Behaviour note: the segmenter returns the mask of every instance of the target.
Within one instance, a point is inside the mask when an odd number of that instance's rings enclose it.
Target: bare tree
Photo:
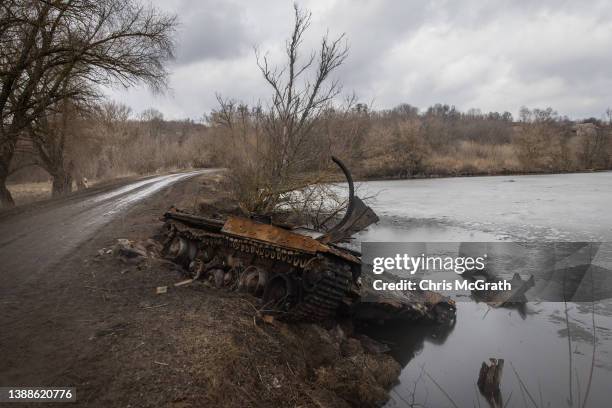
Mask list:
[[[608,168],[610,160],[609,152],[610,136],[607,129],[598,126],[592,123],[584,123],[573,126],[577,136],[579,144],[578,157],[579,162],[584,169],[604,169]]]
[[[140,120],[147,125],[149,136],[152,137],[159,138],[161,135],[163,130],[164,118],[163,113],[154,108],[150,108],[143,111],[140,115]]]
[[[162,89],[168,76],[163,64],[172,57],[173,44],[172,34],[176,25],[176,18],[142,5],[135,0],[10,0],[0,2],[0,71],[2,75],[0,79],[0,203],[4,206],[13,205],[11,194],[6,188],[6,181],[17,142],[27,128],[36,120],[46,115],[48,109],[66,99],[83,97],[83,90],[96,90],[95,86],[117,84],[127,87],[139,82],[144,82],[156,89]],[[93,85],[83,88],[75,87],[70,84],[82,84]]]
[[[321,123],[321,118],[341,89],[339,82],[331,78],[331,74],[345,61],[348,51],[344,34],[333,40],[326,35],[321,39],[319,50],[302,59],[300,53],[305,33],[311,24],[311,13],[300,10],[298,6],[294,5],[295,21],[292,34],[285,47],[286,62],[281,66],[273,66],[266,54],[262,55],[256,50],[257,64],[265,80],[272,90],[272,97],[265,109],[258,106],[251,110],[232,101],[220,100],[220,108],[212,114],[228,129],[236,129],[234,117],[241,117],[244,126],[244,113],[248,112],[250,123],[257,122],[258,130],[253,133],[241,160],[232,160],[229,165],[236,191],[245,211],[268,214],[281,204],[287,192],[304,187],[319,179],[314,174],[321,166],[321,157],[329,155],[329,143],[322,143],[322,134],[317,128]]]
[[[352,94],[346,97],[343,104],[326,110],[323,115],[323,119],[320,131],[324,133],[331,146],[331,151],[337,156],[342,157],[346,164],[352,168],[356,166],[363,157],[364,149],[364,143],[368,133],[371,129],[371,116],[370,107],[363,103],[358,102],[356,94]]]
[[[95,107],[94,108],[96,118],[109,134],[114,134],[121,133],[122,130],[117,127],[117,123],[125,123],[130,118],[132,111],[129,106],[113,101],[105,101]]]
[[[77,152],[86,142],[86,123],[88,119],[88,112],[91,108],[70,99],[64,99],[55,106],[49,108],[45,114],[34,119],[28,128],[28,136],[32,143],[38,158],[38,164],[52,176],[52,196],[60,196],[71,192],[73,181],[79,185],[82,177]]]
[[[566,171],[572,167],[567,142],[568,136],[559,116],[552,108],[540,109],[536,108],[531,110],[525,107],[521,107],[520,114],[521,125],[514,140],[517,157],[524,171]]]

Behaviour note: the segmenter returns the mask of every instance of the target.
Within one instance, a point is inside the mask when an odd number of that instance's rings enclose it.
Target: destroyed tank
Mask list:
[[[262,300],[261,311],[285,321],[325,321],[335,317],[339,312],[350,313],[353,305],[359,302],[361,285],[361,253],[339,245],[349,240],[351,236],[378,221],[377,215],[355,193],[351,174],[341,161],[332,156],[333,161],[341,168],[347,180],[349,188],[349,199],[345,214],[339,223],[325,233],[302,227],[293,227],[265,222],[252,218],[230,216],[224,220],[203,217],[172,209],[165,214],[165,233],[164,252],[167,258],[182,265],[194,280],[201,279],[210,281],[215,287],[247,292]]]

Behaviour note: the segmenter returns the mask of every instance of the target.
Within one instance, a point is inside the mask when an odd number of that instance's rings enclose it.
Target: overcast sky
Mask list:
[[[551,106],[561,114],[576,118],[591,116],[601,117],[607,107],[612,106],[612,1],[514,0],[431,0],[311,0],[298,2],[300,6],[312,10],[313,16],[305,47],[305,53],[315,46],[327,29],[332,37],[346,32],[351,54],[338,74],[345,93],[355,92],[361,100],[379,109],[407,102],[423,109],[434,103],[451,104],[462,110],[478,108],[484,111],[509,111],[516,115],[521,106],[536,107]],[[164,96],[155,96],[143,88],[110,91],[111,98],[130,105],[136,113],[153,106],[169,118],[199,118],[215,106],[215,93],[253,103],[267,98],[270,93],[256,66],[253,47],[268,52],[274,61],[282,62],[281,53],[293,23],[292,2],[287,0],[155,0],[154,5],[179,15],[180,24],[177,41],[177,58],[171,65],[170,89]]]

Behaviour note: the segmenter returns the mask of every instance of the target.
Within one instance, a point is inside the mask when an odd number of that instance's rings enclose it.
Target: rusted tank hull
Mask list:
[[[215,286],[249,293],[262,299],[262,311],[287,321],[320,321],[334,318],[338,312],[347,308],[358,293],[354,277],[358,270],[358,259],[350,254],[339,254],[307,237],[292,236],[289,231],[273,231],[279,227],[258,224],[265,227],[258,231],[263,235],[251,234],[253,220],[230,218],[221,231],[210,231],[190,226],[167,215],[166,227],[167,231],[166,252],[170,258],[182,264],[194,278],[208,280]]]

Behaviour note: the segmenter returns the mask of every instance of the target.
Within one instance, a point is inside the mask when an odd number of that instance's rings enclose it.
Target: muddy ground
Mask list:
[[[184,279],[175,265],[156,258],[149,258],[139,263],[129,263],[109,253],[118,238],[145,240],[157,233],[161,225],[159,217],[172,203],[188,210],[202,206],[202,202],[222,197],[217,176],[203,175],[174,185],[140,202],[116,217],[62,261],[46,269],[44,277],[12,277],[19,285],[3,281],[0,320],[0,386],[76,386],[78,406],[125,407],[165,406],[176,407],[215,406],[242,407],[294,406],[307,407],[378,406],[386,400],[386,391],[396,380],[401,368],[390,356],[365,352],[359,340],[348,338],[340,328],[328,330],[312,325],[286,325],[278,322],[266,323],[256,314],[254,298],[208,288],[202,282],[178,287],[172,285]],[[157,286],[168,286],[168,293],[156,294]],[[1,271],[5,278],[12,275]]]

